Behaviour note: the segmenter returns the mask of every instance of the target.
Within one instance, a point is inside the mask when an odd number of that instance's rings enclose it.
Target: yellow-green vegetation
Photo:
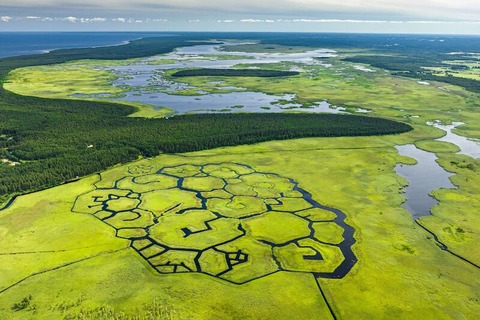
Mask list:
[[[151,105],[135,102],[121,102],[136,107],[137,111],[129,115],[131,117],[154,118],[164,118],[172,115],[176,112],[170,108],[162,107],[157,108]]]
[[[206,176],[208,177],[188,177],[184,179],[183,183],[183,187],[187,189],[191,189],[201,191],[211,191],[221,189],[225,186],[226,182],[221,178]]]
[[[94,64],[81,61],[73,63],[68,63],[51,66],[41,66],[27,67],[14,70],[9,75],[7,80],[4,85],[5,89],[27,95],[56,98],[70,98],[82,96],[86,98],[113,97],[118,97],[125,91],[117,86],[111,86],[117,77],[109,71],[100,69]]]
[[[3,84],[5,89],[24,95],[52,98],[82,99],[95,100],[121,98],[127,90],[119,86],[112,86],[117,77],[111,70],[105,70],[105,67],[128,65],[139,61],[139,59],[130,59],[128,60],[82,60],[50,66],[35,66],[16,69],[9,73],[7,80]],[[172,109],[166,108],[155,108],[151,105],[135,102],[130,102],[122,101],[121,103],[130,105],[136,108],[137,112],[129,115],[133,117],[156,118],[163,118],[174,113]]]
[[[303,239],[296,244],[292,243],[282,247],[274,248],[275,256],[276,255],[281,266],[289,270],[300,272],[314,272],[319,269],[325,270],[331,272],[333,272],[338,264],[342,262],[342,257],[341,253],[337,247],[329,245],[308,239]],[[306,259],[306,257],[315,257],[319,252],[322,252],[322,259]]]
[[[418,84],[416,80],[390,76],[385,72],[376,68],[376,72],[366,72],[354,69],[352,64],[336,59],[328,59],[332,67],[326,68],[320,65],[302,66],[304,70],[301,75],[287,78],[269,79],[255,78],[215,77],[184,77],[182,81],[202,90],[209,91],[211,81],[223,81],[222,86],[242,87],[252,91],[259,91],[276,95],[288,93],[295,93],[297,102],[306,105],[326,99],[332,104],[344,106],[350,111],[354,112],[359,108],[370,110],[372,115],[388,117],[421,125],[418,129],[431,132],[431,137],[441,136],[441,131],[432,130],[425,125],[426,121],[439,120],[445,123],[452,121],[461,121],[467,123],[467,129],[463,131],[465,135],[478,138],[478,131],[474,131],[475,127],[475,122],[480,121],[480,117],[474,106],[478,105],[477,95],[455,86],[444,84],[440,84],[427,86]],[[282,63],[277,64],[269,64],[269,68],[283,70],[287,67]]]
[[[438,152],[445,153],[455,153],[460,151],[460,148],[454,144],[448,142],[433,140],[420,140],[414,143],[419,148],[425,151],[440,153]]]
[[[428,217],[421,218],[420,222],[435,233],[443,243],[444,243],[454,252],[462,256],[479,265],[480,265],[480,250],[478,246],[480,218],[476,211],[480,204],[478,197],[480,190],[480,160],[462,155],[440,154],[439,159],[440,164],[450,171],[456,174],[450,178],[459,189],[443,189],[434,191],[433,194],[440,202],[440,206],[435,206],[432,211],[433,215]]]
[[[331,222],[329,223],[314,223],[313,225],[315,238],[322,242],[336,244],[340,243],[343,239],[343,230],[336,224]]]
[[[321,244],[317,243],[318,226],[314,231],[312,219],[296,213],[306,210],[320,207],[317,203],[305,198],[294,182],[276,175],[255,173],[252,168],[235,163],[201,165],[183,164],[154,170],[148,165],[137,171],[128,170],[128,175],[117,180],[104,189],[104,177],[94,190],[81,195],[76,200],[72,210],[79,213],[92,214],[115,229],[117,237],[132,239],[132,247],[153,267],[160,273],[200,272],[236,283],[245,283],[278,271],[289,270],[289,260],[284,257],[293,254],[288,251],[296,246],[288,246],[276,257],[276,247],[294,243],[300,247],[306,240],[317,254],[312,260],[329,260],[306,272],[329,273],[337,277],[342,276],[350,269],[342,270],[339,264],[345,259],[351,259],[351,267],[355,262],[355,258],[349,255],[351,242],[337,241],[334,253],[324,253]],[[258,195],[247,197],[238,195],[226,188],[232,179],[235,185],[243,184]],[[226,199],[217,198],[211,192],[221,190],[231,196]],[[335,215],[326,221],[318,221],[314,224],[332,224],[339,214],[332,211]],[[281,269],[274,263],[275,257],[285,261]],[[345,230],[347,240],[353,241],[353,233]],[[276,191],[267,193],[259,191],[266,188]],[[327,271],[320,267],[325,264],[330,265]],[[328,227],[323,229],[328,233],[333,229]],[[289,199],[285,194],[298,196]],[[115,168],[116,175],[121,173]],[[337,227],[343,230],[344,225]],[[325,234],[325,238],[333,237]]]
[[[327,68],[320,66],[301,66],[305,70],[300,76],[284,79],[241,78],[216,77],[215,81],[221,81],[224,86],[242,87],[253,91],[258,90],[271,94],[296,93],[296,101],[306,105],[325,98],[332,104],[346,107],[348,111],[353,112],[359,107],[371,111],[372,115],[387,117],[408,122],[415,127],[415,134],[403,135],[404,139],[396,140],[397,144],[414,143],[421,149],[439,154],[440,153],[462,166],[463,156],[453,154],[459,151],[458,147],[447,142],[435,141],[434,139],[442,136],[442,132],[425,124],[432,120],[440,120],[444,123],[459,121],[467,124],[455,132],[473,138],[480,138],[480,114],[476,111],[480,106],[479,95],[465,90],[459,87],[442,83],[432,82],[428,86],[417,83],[418,80],[393,77],[383,70],[371,68],[377,72],[365,72],[353,69],[353,64],[330,57],[327,62],[333,66]],[[434,192],[435,197],[441,201],[440,205],[434,208],[432,217],[425,217],[420,219],[427,224],[431,231],[439,234],[447,246],[462,247],[461,250],[451,249],[467,258],[477,262],[480,256],[473,244],[479,239],[478,224],[469,222],[475,217],[476,200],[469,201],[478,191],[475,185],[478,181],[473,164],[464,164],[467,173],[462,178],[457,175],[451,179],[460,188],[456,190],[444,190]],[[193,86],[209,90],[207,83],[215,78],[200,78],[191,77],[181,79]],[[463,220],[466,227],[459,230],[468,230],[463,237],[450,233],[450,229],[458,220]],[[288,70],[290,63],[269,64],[269,68],[277,70]],[[446,215],[453,215],[452,211],[462,211],[464,218],[446,219]],[[454,169],[444,161],[439,161],[445,169],[457,173],[459,168]],[[403,157],[398,161],[407,164],[415,164],[415,159]],[[460,202],[451,200],[458,198],[458,193],[469,195]],[[444,214],[438,217],[436,213],[444,210]],[[456,182],[462,180],[461,186]]]
[[[390,76],[386,71],[369,67],[377,72],[365,72],[354,68],[356,64],[343,61],[339,58],[330,58],[324,61],[331,66],[297,64],[289,62],[261,64],[262,69],[286,71],[293,67],[300,67],[303,71],[300,75],[286,78],[232,77],[182,77],[181,81],[189,84],[194,88],[177,90],[174,94],[197,95],[199,91],[215,93],[239,91],[234,89],[224,90],[220,88],[245,88],[240,90],[259,91],[269,94],[278,95],[289,93],[296,93],[295,101],[307,106],[319,101],[326,100],[335,105],[341,105],[351,112],[355,112],[359,108],[370,110],[372,115],[386,117],[421,125],[424,132],[428,130],[432,133],[429,138],[439,137],[441,131],[424,126],[427,121],[439,120],[445,123],[460,121],[467,124],[461,134],[474,138],[480,138],[480,129],[475,127],[475,123],[480,123],[480,115],[476,110],[478,103],[477,95],[456,86],[433,82],[429,86],[418,84],[416,80]],[[16,69],[9,74],[5,88],[20,94],[46,97],[95,98],[121,95],[128,89],[110,85],[115,76],[111,72],[101,68],[108,62],[82,61],[57,65]],[[171,110],[162,109],[158,111],[147,105],[127,102],[122,102],[134,105],[141,110],[133,116],[154,117],[162,117],[170,114]],[[179,70],[166,70],[163,76],[168,79]],[[124,61],[108,61],[112,65],[129,63]],[[250,50],[260,50],[258,46],[271,46],[254,44]],[[237,65],[237,68],[253,67],[257,65]],[[297,48],[302,53],[309,48]],[[281,47],[280,52],[289,50]],[[224,48],[234,48],[237,46],[227,46]]]
[[[393,167],[400,158],[392,144],[419,139],[416,131],[399,136],[356,138],[313,138],[290,141],[278,141],[192,153],[181,156],[165,155],[119,167],[77,182],[18,198],[11,207],[0,213],[1,266],[0,317],[9,319],[64,318],[134,317],[145,318],[161,314],[168,318],[227,319],[250,318],[275,319],[329,319],[331,315],[317,285],[317,280],[337,318],[429,318],[444,319],[460,317],[473,318],[480,312],[478,301],[480,284],[478,269],[439,249],[429,236],[412,221],[407,211],[400,206],[404,181],[395,174]],[[229,211],[228,206],[212,206],[206,201],[204,210],[198,193],[181,188],[190,177],[224,179],[227,185],[245,185],[238,190],[262,190],[264,203],[272,207],[270,212],[257,215],[258,205],[248,206],[248,197],[244,196],[235,205],[246,204],[254,216],[218,216]],[[352,247],[359,262],[341,279],[316,278],[313,274],[333,272],[344,259],[336,244],[342,241],[342,228],[333,222],[335,213],[319,208],[303,210],[290,203],[280,212],[273,208],[283,200],[304,199],[287,178],[292,179],[318,203],[341,210],[348,216],[347,223],[355,228],[356,244]],[[440,236],[458,242],[456,250],[466,241],[475,242],[474,228],[480,224],[466,210],[449,212],[449,199],[443,199],[431,218],[421,219],[429,228],[445,223],[433,220],[443,207],[445,216],[457,221],[460,214],[470,221],[454,224]],[[450,153],[439,153],[443,162],[459,161],[452,170],[465,180],[470,158]],[[201,191],[203,198],[216,199],[216,194],[233,193],[213,182],[211,191]],[[16,305],[21,307],[24,297],[29,305],[19,311],[11,308]],[[470,200],[461,204],[466,208],[477,205]],[[132,232],[128,230],[147,230],[149,235]],[[117,213],[109,218],[99,212]]]
[[[254,236],[259,239],[277,244],[283,244],[295,239],[302,238],[310,234],[308,222],[309,221],[288,213],[272,211],[259,217],[256,217],[245,219],[244,225],[249,232]]]
[[[440,76],[457,77],[478,80],[480,80],[480,61],[470,60],[452,60],[450,61],[444,61],[443,63],[451,66],[439,67],[427,67],[424,69],[431,71],[436,76]]]
[[[331,319],[325,297],[337,319],[418,319],[476,318],[480,311],[480,269],[440,249],[430,234],[418,226],[402,206],[405,180],[394,173],[396,163],[414,164],[414,159],[399,156],[393,145],[414,143],[421,149],[436,153],[442,166],[455,174],[451,179],[458,189],[441,189],[432,193],[441,202],[431,210],[434,215],[420,218],[419,223],[434,233],[453,252],[479,266],[480,204],[480,161],[457,153],[456,145],[433,140],[443,135],[442,131],[427,125],[426,121],[465,122],[460,134],[480,139],[479,95],[458,87],[434,82],[427,86],[418,84],[416,80],[393,77],[379,68],[370,73],[354,69],[353,64],[330,57],[328,66],[303,64],[300,76],[281,79],[218,77],[189,77],[181,79],[197,89],[212,93],[217,83],[273,94],[295,93],[297,101],[306,105],[325,99],[352,112],[360,108],[371,110],[371,114],[409,122],[416,130],[400,135],[373,137],[315,138],[271,142],[178,155],[165,155],[118,167],[74,183],[18,198],[10,208],[0,212],[0,275],[0,316],[9,319],[50,318],[149,317],[215,319]],[[346,224],[354,228],[354,244],[337,221],[338,215],[320,205],[339,210],[346,215]],[[23,70],[10,76],[9,89],[20,93]],[[347,260],[340,244],[351,247],[358,262]],[[273,70],[289,70],[294,64],[281,63],[267,66]],[[53,66],[40,70],[24,75],[34,80]],[[345,262],[352,262],[338,280],[334,276]],[[257,45],[242,45],[244,50],[259,50]],[[112,79],[102,73],[104,85]],[[263,48],[267,52],[288,50]],[[71,92],[65,87],[59,95]]]
[[[147,63],[150,65],[157,65],[172,64],[176,62],[176,60],[174,59],[169,58],[165,58],[161,56],[157,57],[159,58],[153,58],[148,60]]]

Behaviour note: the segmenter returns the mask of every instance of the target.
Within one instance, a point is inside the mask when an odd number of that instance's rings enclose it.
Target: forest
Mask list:
[[[416,56],[403,57],[405,56],[392,56],[374,55],[364,56],[360,55],[344,59],[345,61],[368,64],[375,67],[390,70],[394,76],[395,75],[414,78],[422,80],[435,81],[443,82],[463,87],[472,92],[480,93],[480,82],[474,79],[463,78],[451,76],[442,76],[434,75],[431,71],[422,67],[450,67],[452,66],[441,62],[448,58],[453,60],[459,58],[455,56],[432,55]],[[462,59],[473,59],[475,58],[462,56]],[[461,66],[456,66],[457,70],[463,67]]]
[[[384,119],[360,116],[325,114],[215,114],[181,115],[166,119],[129,118],[125,116],[134,110],[129,107],[116,104],[75,101],[53,101],[47,106],[40,104],[32,101],[25,107],[17,107],[13,110],[1,110],[0,124],[3,144],[8,148],[8,157],[13,161],[21,161],[20,165],[14,166],[0,165],[0,195],[4,200],[11,194],[52,186],[74,178],[102,170],[118,163],[124,163],[142,156],[147,157],[165,153],[184,152],[265,141],[305,137],[373,135],[398,133],[412,130],[409,125]]]
[[[182,70],[172,74],[172,77],[181,77],[204,76],[227,76],[242,77],[273,77],[294,76],[299,74],[299,72],[295,71],[266,70],[264,69],[210,69],[204,68],[202,69],[196,69]]]
[[[388,120],[369,117],[347,115],[281,114],[228,114],[184,115],[166,119],[153,119],[126,117],[135,111],[133,107],[116,103],[73,100],[50,99],[22,96],[6,91],[1,87],[0,92],[0,150],[2,157],[21,164],[13,166],[0,163],[0,202],[7,201],[11,196],[60,184],[72,179],[103,170],[113,165],[134,160],[141,156],[148,157],[164,153],[186,152],[225,146],[254,143],[263,141],[307,137],[372,135],[402,133],[412,129],[409,125]],[[181,36],[177,37],[148,38],[132,42],[125,46],[51,51],[47,54],[0,59],[0,81],[4,80],[7,73],[14,68],[32,65],[46,65],[80,59],[122,59],[153,55],[168,52],[181,45],[194,45],[200,43],[188,41],[193,37]]]

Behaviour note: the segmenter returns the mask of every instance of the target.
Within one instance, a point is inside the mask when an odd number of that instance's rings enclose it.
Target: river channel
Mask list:
[[[408,180],[408,186],[404,188],[406,200],[404,206],[411,214],[413,219],[415,220],[422,216],[430,215],[431,208],[439,202],[428,194],[435,190],[442,188],[456,188],[449,179],[453,174],[445,170],[436,162],[437,156],[433,153],[418,149],[414,144],[395,146],[401,155],[410,157],[416,159],[417,164],[413,165],[398,164],[395,168],[396,172]],[[462,124],[461,122],[454,122],[449,125],[444,125],[437,121],[428,124],[446,132],[446,135],[435,140],[448,142],[457,145],[461,150],[457,153],[468,155],[474,158],[480,158],[480,141],[463,137],[452,132],[452,129]]]
[[[449,179],[452,174],[444,170],[436,161],[437,157],[434,153],[429,152],[419,149],[413,144],[397,146],[396,147],[401,155],[410,157],[417,160],[417,164],[413,165],[397,164],[395,169],[398,174],[407,179],[409,185],[404,188],[406,200],[404,206],[411,214],[414,220],[422,216],[430,215],[430,209],[439,202],[428,194],[432,191],[441,188],[456,188]]]

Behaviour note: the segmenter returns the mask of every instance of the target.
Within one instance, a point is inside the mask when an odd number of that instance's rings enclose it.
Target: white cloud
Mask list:
[[[91,17],[90,22],[105,22],[108,20],[105,18],[101,17],[95,17],[97,18],[92,18]]]
[[[76,23],[79,19],[75,17],[71,16],[67,17],[61,18],[61,20],[66,21],[72,23]]]
[[[93,18],[79,18],[75,21],[78,21],[82,23],[91,23],[106,22],[107,20],[107,18],[97,17]]]
[[[246,14],[251,13],[268,15],[301,16],[307,14],[324,18],[328,12],[330,17],[334,15],[355,19],[360,19],[365,16],[374,17],[400,17],[406,20],[478,20],[480,13],[480,6],[478,0],[398,0],[394,1],[388,0],[266,0],[259,1],[217,0],[185,0],[174,2],[170,0],[142,0],[140,5],[137,1],[125,0],[37,0],[2,0],[0,6],[1,10],[16,8],[19,13],[27,8],[32,12],[33,8],[41,8],[45,10],[54,10],[58,12],[76,12],[80,9],[86,11],[97,12],[102,9],[105,15],[109,12],[131,12],[148,14],[167,11],[177,14],[188,12],[192,13],[199,10],[203,12],[213,12],[233,14]]]
[[[279,20],[267,19],[254,19],[248,18],[250,19],[241,19],[240,22],[245,23],[270,23],[279,22]]]
[[[231,24],[238,23],[248,24],[249,23],[256,24],[254,23],[283,24],[289,23],[300,24],[388,24],[431,25],[468,25],[475,26],[480,25],[480,21],[472,21],[466,20],[460,21],[438,20],[384,20],[362,19],[313,19],[307,18],[285,19],[271,19],[243,18],[241,19],[224,19],[214,20],[214,22]],[[30,21],[49,22],[56,21],[72,23],[102,23],[111,22],[136,24],[151,23],[165,23],[170,21],[167,19],[153,18],[142,19],[122,17],[113,18],[99,17],[76,17],[72,16],[64,17],[51,17],[29,16],[18,17],[4,16],[0,16],[0,22],[25,21]],[[187,23],[200,23],[201,19],[189,19]]]
[[[338,19],[293,19],[292,22],[314,23],[386,23],[391,21],[381,20],[365,20],[345,19],[346,20]]]

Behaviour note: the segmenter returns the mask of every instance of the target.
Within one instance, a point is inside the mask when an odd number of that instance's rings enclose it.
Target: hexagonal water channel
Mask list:
[[[346,216],[339,210],[323,206],[316,202],[308,192],[299,188],[297,182],[272,173],[257,172],[248,166],[234,163],[199,165],[186,164],[154,170],[142,167],[137,170],[129,170],[128,175],[115,181],[102,180],[96,184],[96,189],[79,196],[76,200],[72,211],[93,215],[116,230],[116,236],[131,240],[131,247],[139,254],[159,273],[172,273],[195,272],[207,274],[237,284],[245,283],[282,270],[311,273],[317,277],[340,278],[346,275],[357,261],[351,247],[355,242],[353,228],[345,223]]]

